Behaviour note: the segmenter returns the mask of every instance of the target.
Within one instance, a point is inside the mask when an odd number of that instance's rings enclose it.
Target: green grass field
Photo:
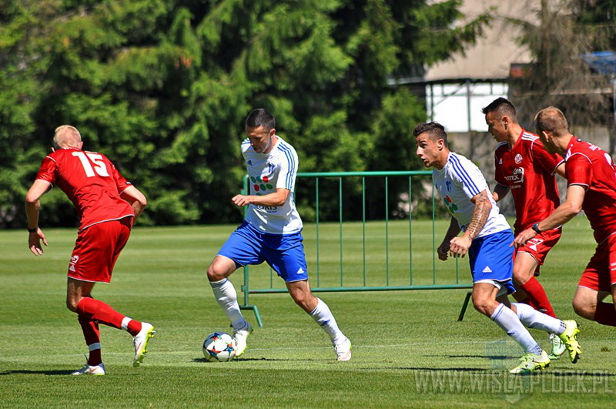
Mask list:
[[[521,351],[492,321],[470,309],[462,322],[456,321],[466,290],[329,293],[319,294],[330,306],[340,326],[354,344],[352,361],[337,363],[327,336],[286,294],[252,294],[250,302],[259,306],[264,324],[249,339],[249,349],[240,359],[227,363],[205,363],[200,345],[210,331],[229,330],[226,318],[217,305],[204,275],[207,266],[235,226],[210,226],[204,227],[136,228],[115,269],[112,285],[97,285],[93,294],[129,316],[154,323],[158,331],[142,367],[132,368],[132,342],[128,333],[101,326],[103,357],[109,375],[104,377],[72,377],[68,373],[83,366],[86,349],[77,319],[64,305],[67,266],[76,230],[46,229],[49,245],[44,256],[36,258],[28,251],[26,231],[0,231],[0,407],[276,407],[481,407],[611,407],[616,393],[615,330],[580,318],[583,356],[575,366],[565,358],[553,362],[549,370],[531,377],[511,377],[506,370],[516,365]],[[567,224],[563,238],[550,255],[540,277],[559,316],[573,319],[571,301],[580,274],[593,251],[594,243],[586,219],[578,218]],[[417,280],[429,281],[432,273],[432,243],[430,222],[415,222],[412,246],[399,233],[405,222],[391,223],[389,271],[394,285],[403,280],[399,265],[407,266],[411,246]],[[352,265],[346,268],[350,285],[361,281],[362,255],[361,225],[345,228],[343,251],[325,225],[320,237],[326,243],[321,251],[320,285],[335,283],[329,272],[337,268],[339,254]],[[368,258],[368,282],[379,285],[385,273],[381,224],[371,224]],[[314,225],[308,225],[305,232],[310,275],[315,280]],[[251,271],[257,285],[269,285],[269,271],[255,268]],[[543,347],[548,347],[547,334],[531,330]],[[438,262],[439,272],[451,271],[455,261]],[[469,282],[466,258],[460,264],[462,281]],[[447,227],[445,221],[437,222],[438,242]],[[243,280],[240,270],[231,278],[238,289]],[[246,317],[255,325],[253,312],[246,312]],[[274,278],[275,287],[283,284]]]

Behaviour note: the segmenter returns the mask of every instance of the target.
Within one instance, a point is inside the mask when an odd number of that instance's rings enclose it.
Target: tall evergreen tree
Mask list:
[[[4,13],[0,23],[0,86],[9,91],[0,95],[0,168],[0,224],[16,226],[23,222],[22,199],[48,146],[55,127],[68,122],[82,130],[86,148],[107,153],[126,176],[148,195],[149,205],[142,219],[147,224],[215,223],[239,221],[242,215],[228,200],[239,190],[244,170],[238,146],[243,138],[243,119],[252,108],[265,107],[276,114],[279,134],[299,150],[301,171],[403,170],[421,167],[412,153],[410,131],[414,123],[425,119],[423,104],[406,90],[391,86],[398,77],[421,76],[427,65],[445,59],[474,41],[489,18],[483,14],[462,28],[452,28],[461,2],[456,0],[428,4],[425,0],[309,0],[298,2],[263,0],[88,0],[41,0],[35,7],[26,0],[2,0]],[[46,223],[60,225],[76,223],[70,207],[60,205],[65,198],[52,192],[45,201]],[[304,213],[309,220],[314,205],[308,195],[297,192]],[[355,218],[359,211],[351,199],[344,215]],[[373,204],[375,218],[390,211]],[[357,185],[349,187],[349,200],[357,194]],[[391,190],[393,204],[402,186]]]

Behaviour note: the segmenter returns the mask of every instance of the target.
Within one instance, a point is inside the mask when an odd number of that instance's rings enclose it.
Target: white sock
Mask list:
[[[517,310],[517,315],[522,323],[529,328],[536,328],[558,335],[562,334],[565,330],[566,326],[563,321],[560,320],[538,311],[533,308],[529,305],[521,303],[513,303]]]
[[[132,318],[125,316],[122,321],[121,325],[121,329],[127,331],[128,329],[128,325]]]
[[[239,305],[237,301],[237,293],[232,283],[226,278],[222,280],[214,282],[210,282],[216,299],[218,303],[230,320],[233,327],[236,330],[243,328],[247,324],[241,313]]]
[[[539,356],[542,352],[542,350],[514,312],[501,303],[495,310],[490,318],[498,325],[523,348],[526,353],[532,353]]]
[[[310,314],[310,315],[324,330],[330,337],[332,342],[336,343],[339,340],[346,338],[340,330],[334,317],[326,303],[321,300],[317,298],[318,300],[317,306],[314,309]]]

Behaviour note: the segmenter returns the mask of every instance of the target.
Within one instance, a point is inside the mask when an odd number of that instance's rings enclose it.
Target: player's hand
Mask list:
[[[537,233],[531,228],[532,229],[527,229],[522,232],[517,236],[515,238],[512,244],[516,249],[517,249],[525,245],[527,241],[535,237]]]
[[[44,234],[39,227],[35,233],[29,233],[29,237],[28,242],[30,250],[35,256],[42,255],[43,253],[43,249],[41,245],[41,239],[45,246],[48,246],[46,239]]]
[[[449,252],[452,257],[456,258],[460,257],[464,257],[467,253],[471,245],[472,241],[466,236],[464,235],[459,237],[454,237],[450,242],[450,248]]]
[[[247,205],[251,203],[251,196],[245,195],[240,195],[242,194],[234,196],[231,200],[236,206],[242,207]]]
[[[450,246],[449,242],[444,242],[438,247],[437,252],[438,258],[443,261],[446,261],[448,258],[448,254],[450,247]]]

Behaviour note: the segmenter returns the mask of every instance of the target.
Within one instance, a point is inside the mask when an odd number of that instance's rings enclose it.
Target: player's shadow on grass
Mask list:
[[[307,362],[326,361],[332,361],[327,359],[318,360],[314,359],[297,359],[295,358],[291,359],[269,358],[262,357],[260,358],[247,358],[241,357],[243,358],[239,358],[233,359],[233,362],[252,362],[256,361],[275,362],[296,362],[303,361]],[[211,362],[203,358],[196,358],[191,362],[207,363],[205,364],[213,363],[217,362]]]
[[[66,370],[67,371],[55,370],[44,371],[40,370],[39,371],[33,370],[9,370],[0,372],[0,376],[4,375],[23,374],[39,374],[51,376],[63,375],[63,376],[67,375],[71,375],[74,371]]]
[[[476,368],[444,368],[422,367],[400,367],[397,369],[404,370],[416,371],[437,372],[445,371],[447,372],[451,371],[462,372],[471,372],[475,373],[482,372],[492,372],[494,369]]]
[[[519,359],[519,356],[496,355],[492,356],[480,355],[442,355],[438,354],[436,355],[424,355],[422,356],[436,357],[440,357],[452,359],[455,358],[474,358],[492,360],[497,360],[495,361],[504,360],[508,360],[510,359],[515,360]]]

